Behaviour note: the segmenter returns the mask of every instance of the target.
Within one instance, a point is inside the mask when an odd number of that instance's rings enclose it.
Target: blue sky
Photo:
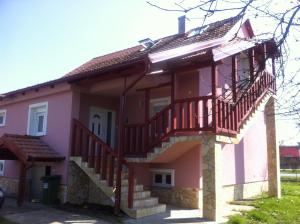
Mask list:
[[[178,14],[168,14],[152,7],[142,0],[113,0],[109,1],[91,0],[50,0],[0,0],[0,72],[1,82],[0,89],[1,93],[38,83],[57,78],[92,58],[110,52],[135,45],[142,39],[149,37],[154,39],[177,32],[177,20]]]
[[[94,0],[0,0],[0,75],[1,79],[0,88],[0,93],[2,93],[58,78],[94,57],[135,45],[142,39],[149,37],[153,39],[177,33],[177,18],[182,14],[176,13],[168,13],[149,6],[145,0],[112,0],[108,1]],[[295,134],[294,121],[278,121],[280,135],[283,140],[289,138],[291,132]],[[261,27],[265,31],[268,23],[265,18],[254,26]],[[192,26],[201,24],[201,20],[195,19],[186,24]],[[235,15],[221,15],[226,18]],[[165,4],[169,1],[158,1]]]

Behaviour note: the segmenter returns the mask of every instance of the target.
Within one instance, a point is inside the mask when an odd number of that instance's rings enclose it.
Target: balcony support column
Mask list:
[[[203,185],[203,218],[214,221],[218,223],[221,221],[222,217],[223,204],[222,193],[222,144],[216,141],[216,136],[206,136],[203,140],[201,145],[202,151],[202,163],[203,163],[202,167]]]
[[[279,198],[281,197],[281,192],[280,173],[279,150],[276,139],[276,133],[275,112],[275,100],[272,96],[268,102],[265,108],[265,118],[266,126],[267,144],[268,166],[269,192],[269,196]]]

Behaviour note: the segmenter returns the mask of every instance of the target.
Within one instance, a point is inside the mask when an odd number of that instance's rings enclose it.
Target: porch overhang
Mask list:
[[[16,160],[20,161],[20,171],[17,202],[20,207],[24,202],[26,175],[26,170],[31,167],[35,165],[46,165],[50,162],[57,162],[64,161],[65,157],[56,152],[49,147],[41,138],[32,136],[22,135],[4,134],[0,139],[0,160]]]
[[[35,162],[57,162],[64,161],[65,157],[56,152],[47,145],[41,138],[33,136],[21,135],[4,134],[0,139],[0,160],[18,160],[25,165],[28,166]]]

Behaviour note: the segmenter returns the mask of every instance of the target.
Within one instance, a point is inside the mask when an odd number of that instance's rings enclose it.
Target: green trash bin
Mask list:
[[[43,190],[42,203],[47,205],[51,205],[59,203],[58,202],[58,194],[61,177],[60,175],[54,175],[52,176],[44,176],[41,178],[43,185]]]

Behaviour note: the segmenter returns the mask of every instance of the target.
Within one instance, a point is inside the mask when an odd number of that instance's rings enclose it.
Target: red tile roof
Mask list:
[[[4,150],[8,150],[16,156],[20,160],[25,163],[28,162],[43,162],[56,161],[60,161],[64,160],[64,156],[63,156],[56,152],[40,138],[38,137],[24,135],[20,135],[4,134],[0,139],[0,151]]]
[[[68,76],[72,76],[87,72],[100,71],[122,63],[141,59],[146,56],[150,53],[155,53],[176,48],[194,43],[206,41],[220,38],[224,36],[241,18],[241,16],[236,16],[220,21],[215,22],[203,27],[200,27],[191,30],[184,34],[177,34],[162,38],[154,41],[155,44],[150,48],[146,50],[140,51],[144,48],[140,45],[108,54],[103,56],[96,57],[77,68],[65,75]],[[201,29],[203,28],[203,32],[193,36],[189,35],[197,29]]]

